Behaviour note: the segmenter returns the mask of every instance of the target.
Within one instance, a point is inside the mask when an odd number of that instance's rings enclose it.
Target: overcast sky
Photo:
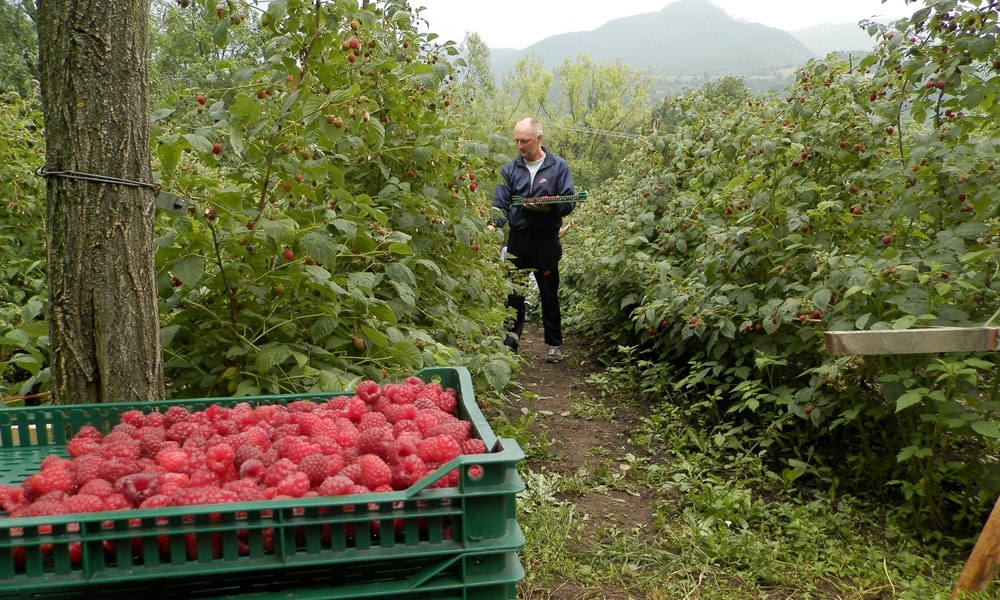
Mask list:
[[[489,47],[522,49],[538,41],[560,33],[593,30],[612,20],[623,17],[660,11],[675,0],[410,0],[411,7],[426,7],[420,16],[429,22],[428,30],[447,40],[462,41],[467,32],[477,32]],[[922,2],[907,4],[902,0],[813,0],[709,0],[734,18],[790,31],[824,23],[854,23],[871,17],[894,18],[910,15],[923,6]]]

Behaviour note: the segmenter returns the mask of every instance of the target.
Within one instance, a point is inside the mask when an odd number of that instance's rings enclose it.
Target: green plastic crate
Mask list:
[[[459,413],[485,443],[489,453],[459,456],[404,491],[371,494],[106,512],[13,519],[0,515],[0,599],[167,598],[268,598],[339,599],[393,595],[407,599],[438,598],[513,599],[524,573],[516,556],[525,539],[516,521],[515,501],[524,484],[514,465],[525,457],[515,440],[497,438],[477,405],[468,371],[461,367],[423,369],[416,374],[426,382],[435,381],[458,392]],[[162,411],[175,404],[198,410],[213,405],[280,403],[352,393],[336,392],[321,394],[291,394],[274,396],[0,409],[0,483],[17,483],[36,471],[47,454],[66,455],[65,446],[79,428],[89,424],[107,433],[126,410]],[[456,487],[428,488],[432,483],[457,468],[460,480]]]

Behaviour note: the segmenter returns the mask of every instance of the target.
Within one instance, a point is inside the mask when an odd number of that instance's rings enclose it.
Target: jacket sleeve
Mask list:
[[[501,170],[502,181],[496,187],[494,194],[491,213],[488,224],[492,225],[497,228],[501,228],[507,224],[509,220],[512,203],[512,197],[509,184],[509,171],[506,167]]]

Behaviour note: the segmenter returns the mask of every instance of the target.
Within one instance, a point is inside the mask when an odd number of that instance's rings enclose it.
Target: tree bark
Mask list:
[[[153,243],[155,213],[153,188],[95,181],[90,176],[112,177],[148,186],[151,182],[148,93],[148,42],[149,0],[39,0],[37,13],[41,87],[46,133],[47,211],[46,215],[52,398],[56,404],[138,401],[160,399],[164,394]]]

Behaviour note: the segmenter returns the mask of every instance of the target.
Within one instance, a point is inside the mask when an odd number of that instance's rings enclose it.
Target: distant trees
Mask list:
[[[32,2],[28,0],[0,0],[0,92],[15,92],[23,96],[27,95],[33,87],[33,81],[36,77],[38,48],[34,24],[31,19]]]

